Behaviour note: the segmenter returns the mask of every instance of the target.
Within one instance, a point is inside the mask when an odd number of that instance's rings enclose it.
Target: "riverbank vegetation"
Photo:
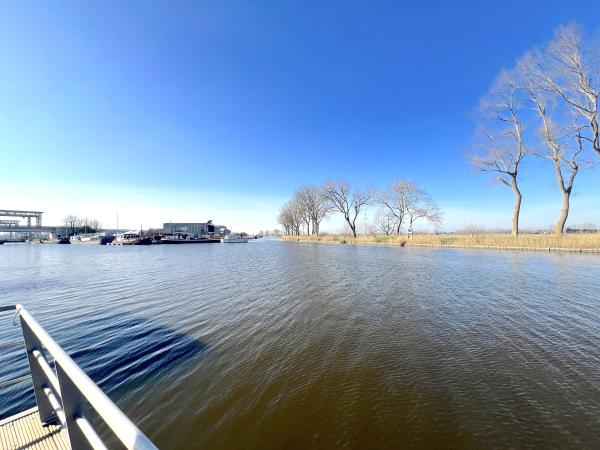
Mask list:
[[[357,221],[361,212],[374,205],[378,207],[376,218],[376,234],[390,235],[394,234],[401,235],[402,227],[406,223],[408,237],[412,235],[415,223],[421,219],[434,224],[440,224],[443,215],[429,194],[412,182],[397,179],[388,189],[377,190],[372,188],[354,188],[345,181],[329,181],[320,188],[313,186],[305,186],[297,190],[292,198],[281,208],[278,220],[286,235],[298,236],[303,233],[318,237],[322,220],[334,213],[341,214],[352,237],[357,238]]]
[[[478,247],[516,249],[538,249],[600,250],[600,233],[575,233],[562,235],[548,234],[522,234],[515,236],[508,234],[480,234],[476,235],[460,234],[415,234],[409,238],[402,235],[371,235],[354,237],[341,235],[283,236],[283,239],[293,241],[353,244],[369,244],[409,246],[456,247]]]

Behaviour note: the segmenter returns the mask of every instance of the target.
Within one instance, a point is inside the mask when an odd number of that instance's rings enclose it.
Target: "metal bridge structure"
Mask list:
[[[0,217],[14,217],[28,220],[27,221],[27,227],[31,228],[32,224],[32,219],[35,219],[35,227],[38,228],[42,226],[42,216],[43,212],[39,211],[32,211],[10,210],[0,210]]]
[[[56,235],[57,227],[47,226],[42,226],[42,211],[30,211],[16,210],[0,209],[0,217],[3,218],[0,222],[0,233],[9,233],[9,240],[23,238],[27,239],[40,238],[42,234],[46,234],[52,237]],[[22,223],[25,219],[27,223]]]

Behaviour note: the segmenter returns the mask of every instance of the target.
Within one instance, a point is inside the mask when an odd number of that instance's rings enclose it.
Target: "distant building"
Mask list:
[[[225,235],[229,233],[229,231],[225,225],[216,225],[212,223],[181,223],[169,222],[163,224],[163,233],[167,234],[171,234],[179,232],[184,233],[188,233],[192,235],[211,235],[216,234],[221,235]]]

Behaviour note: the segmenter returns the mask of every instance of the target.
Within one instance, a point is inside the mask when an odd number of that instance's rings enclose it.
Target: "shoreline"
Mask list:
[[[600,248],[579,248],[563,247],[541,246],[506,246],[496,245],[466,244],[423,243],[411,243],[406,241],[396,242],[383,242],[354,240],[351,238],[340,238],[340,240],[322,239],[311,239],[295,236],[281,237],[282,241],[297,243],[326,244],[355,245],[397,247],[414,247],[437,248],[464,249],[501,250],[506,251],[520,251],[570,253],[600,254]]]

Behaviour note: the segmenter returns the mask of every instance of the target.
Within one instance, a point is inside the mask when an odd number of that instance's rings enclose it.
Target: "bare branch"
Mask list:
[[[354,237],[356,237],[356,221],[359,214],[363,208],[371,203],[375,193],[372,189],[353,189],[344,181],[330,181],[324,185],[321,191],[323,196],[330,202],[332,208],[342,214],[350,229]]]

